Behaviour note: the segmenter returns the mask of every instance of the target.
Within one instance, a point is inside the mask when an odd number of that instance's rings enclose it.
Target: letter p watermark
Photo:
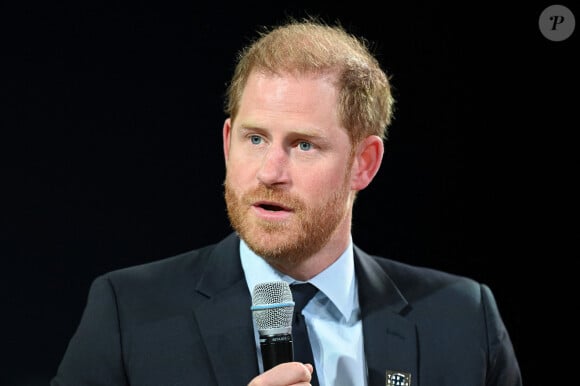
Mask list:
[[[575,28],[575,19],[573,13],[567,7],[560,5],[551,5],[543,10],[539,19],[539,28],[544,37],[552,41],[562,41],[568,38],[573,32]]]

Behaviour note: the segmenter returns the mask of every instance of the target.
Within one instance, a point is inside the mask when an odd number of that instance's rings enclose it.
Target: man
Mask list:
[[[489,288],[470,279],[370,256],[354,245],[351,235],[352,208],[357,192],[371,184],[382,162],[384,137],[391,119],[393,102],[388,78],[363,43],[340,28],[308,20],[271,29],[241,53],[227,96],[227,118],[223,126],[223,148],[226,166],[225,197],[230,220],[235,232],[218,243],[171,258],[106,274],[94,281],[82,319],[51,385],[305,385],[309,384],[361,386],[396,385],[521,385],[520,372],[510,339]],[[252,290],[257,283],[277,280],[312,283],[318,290],[303,311],[313,354],[313,363],[287,362],[265,371],[250,308]]]

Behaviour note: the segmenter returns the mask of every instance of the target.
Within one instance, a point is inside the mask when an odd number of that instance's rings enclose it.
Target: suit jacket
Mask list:
[[[231,234],[219,243],[159,261],[115,271],[96,278],[89,292],[87,304],[77,330],[70,342],[51,386],[103,385],[108,386],[246,385],[259,372],[251,312],[251,297],[242,269],[239,256],[239,240],[236,234]],[[355,246],[355,271],[358,278],[369,386],[386,386],[386,370],[411,374],[411,386],[451,385],[456,386],[487,385],[513,386],[522,384],[520,372],[511,342],[489,288],[470,279],[369,255]]]

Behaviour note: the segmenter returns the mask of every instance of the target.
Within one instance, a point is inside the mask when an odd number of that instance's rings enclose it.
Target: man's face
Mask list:
[[[354,194],[350,186],[350,175],[352,163],[350,139],[339,123],[337,107],[337,92],[329,79],[321,76],[278,76],[253,73],[248,80],[234,125],[228,118],[224,125],[224,148],[227,169],[225,185],[225,195],[228,213],[233,227],[254,251],[276,266],[299,263],[322,249],[328,243],[343,243],[350,234],[351,211]]]

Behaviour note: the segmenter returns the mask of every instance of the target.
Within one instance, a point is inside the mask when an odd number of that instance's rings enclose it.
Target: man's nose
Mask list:
[[[283,147],[279,146],[271,145],[263,157],[261,163],[257,176],[258,180],[263,184],[267,186],[283,184],[289,181],[288,167],[289,165],[289,154]]]

